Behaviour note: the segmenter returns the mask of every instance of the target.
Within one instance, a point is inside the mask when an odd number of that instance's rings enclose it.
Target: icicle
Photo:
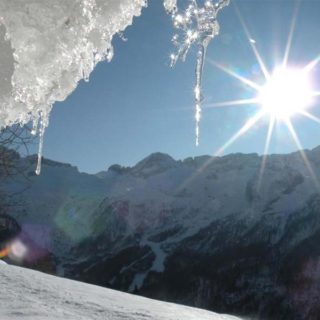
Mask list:
[[[195,112],[196,126],[195,132],[196,134],[196,146],[200,145],[199,144],[200,138],[200,128],[199,128],[201,117],[202,109],[201,105],[202,101],[201,86],[202,88],[202,76],[207,45],[199,45],[199,48],[197,54],[196,78],[196,83],[194,91],[196,108]]]
[[[52,108],[52,105],[47,108],[46,112],[40,114],[40,117],[38,123],[39,140],[39,144],[37,161],[37,165],[35,173],[38,175],[40,175],[41,171],[42,161],[43,149],[44,141],[44,137],[45,131],[49,124],[49,118],[50,112]]]
[[[172,39],[173,44],[177,47],[177,53],[173,53],[170,55],[172,68],[174,66],[179,58],[184,61],[189,50],[193,44],[198,45],[196,69],[196,82],[194,90],[195,104],[195,114],[196,126],[195,130],[196,138],[196,145],[199,145],[200,128],[199,128],[202,110],[202,76],[207,47],[212,39],[219,34],[219,25],[217,19],[217,13],[223,8],[229,4],[230,0],[221,0],[215,3],[211,0],[205,0],[203,7],[199,7],[197,0],[191,0],[184,12],[179,12],[176,7],[176,1],[168,0],[165,4],[168,13],[171,14],[174,28],[178,30],[180,34],[175,34]]]
[[[41,122],[39,130],[39,143],[38,156],[37,165],[35,173],[38,175],[40,175],[41,171],[42,160],[43,150],[44,139],[45,127],[42,121]]]
[[[31,133],[34,137],[37,133],[38,131],[39,118],[35,119],[34,118],[33,123]]]

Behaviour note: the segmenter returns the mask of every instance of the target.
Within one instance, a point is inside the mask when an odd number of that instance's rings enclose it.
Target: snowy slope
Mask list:
[[[20,320],[24,319],[41,320],[45,319],[50,320],[92,320],[96,319],[121,320],[129,319],[136,320],[225,320],[240,319],[232,316],[221,315],[201,310],[158,301],[140,297],[78,282],[64,279],[21,268],[0,264],[0,320]]]

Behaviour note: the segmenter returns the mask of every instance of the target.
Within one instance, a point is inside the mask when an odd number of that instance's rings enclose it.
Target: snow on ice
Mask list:
[[[139,16],[143,7],[147,6],[147,0],[4,0],[0,0],[0,129],[13,124],[24,125],[32,121],[34,134],[38,133],[40,138],[38,164],[36,172],[40,174],[43,138],[53,104],[57,101],[63,101],[74,90],[81,79],[88,80],[90,75],[97,63],[103,60],[112,60],[113,50],[111,42],[114,35],[121,32],[132,23],[134,16]],[[201,77],[206,48],[210,40],[217,34],[219,29],[216,17],[219,10],[228,4],[230,0],[220,0],[216,3],[211,0],[207,0],[201,8],[197,6],[197,1],[190,0],[190,5],[182,16],[179,12],[177,6],[177,0],[164,0],[164,6],[167,12],[172,15],[174,27],[184,32],[184,37],[178,48],[178,53],[173,55],[175,61],[180,57],[184,57],[192,43],[197,43],[199,49],[196,73],[197,73],[195,91],[197,128],[196,126],[197,144],[199,137],[199,124],[201,113]],[[174,43],[178,44],[178,35]]]
[[[220,0],[216,2],[209,0],[205,0],[203,7],[199,7],[197,0],[190,0],[190,3],[183,12],[177,11],[174,3],[170,2],[168,9],[172,14],[173,25],[177,32],[172,39],[173,44],[177,47],[177,53],[171,54],[171,66],[174,66],[179,58],[184,61],[189,50],[193,44],[197,45],[196,81],[194,90],[195,104],[195,114],[196,126],[195,130],[196,138],[196,145],[199,145],[199,138],[200,132],[199,125],[201,117],[202,107],[201,109],[202,97],[201,91],[202,83],[202,76],[207,47],[212,39],[219,34],[219,25],[217,19],[217,15],[220,10],[229,5],[230,0]]]

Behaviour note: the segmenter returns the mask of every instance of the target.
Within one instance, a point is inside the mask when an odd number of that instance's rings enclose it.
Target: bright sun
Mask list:
[[[226,150],[249,131],[254,128],[261,120],[268,123],[268,127],[258,180],[258,190],[261,185],[267,161],[267,157],[271,143],[273,139],[273,133],[278,120],[286,126],[296,146],[299,151],[309,173],[314,182],[317,189],[320,193],[320,182],[314,172],[312,165],[309,161],[302,144],[291,120],[294,116],[299,115],[320,124],[320,118],[311,112],[310,108],[319,105],[320,92],[317,83],[311,81],[313,72],[315,68],[320,66],[320,54],[310,61],[305,65],[301,67],[289,67],[288,61],[290,56],[291,46],[297,19],[298,7],[292,18],[282,63],[271,73],[270,73],[257,47],[257,41],[253,39],[247,26],[239,10],[238,15],[245,34],[255,56],[261,72],[265,79],[265,84],[262,86],[258,83],[244,76],[230,67],[228,67],[209,58],[206,59],[212,66],[216,67],[237,80],[257,93],[252,98],[227,101],[209,104],[208,107],[217,107],[258,105],[259,109],[255,114],[248,118],[241,128],[232,135],[215,153],[216,156],[222,155]]]
[[[259,102],[262,106],[265,112],[278,119],[285,120],[299,113],[301,114],[312,102],[313,92],[310,80],[306,71],[302,69],[277,68],[270,76],[265,86],[261,88],[258,97]]]

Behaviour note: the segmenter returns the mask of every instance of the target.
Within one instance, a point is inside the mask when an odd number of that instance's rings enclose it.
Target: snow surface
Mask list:
[[[166,259],[167,255],[165,251],[161,249],[161,243],[158,243],[148,240],[146,236],[140,241],[140,246],[149,246],[154,254],[155,258],[150,269],[143,273],[137,273],[134,278],[128,290],[129,292],[133,292],[135,288],[139,289],[143,286],[144,282],[148,275],[151,271],[155,271],[160,273],[164,271],[165,269],[164,263]]]
[[[97,319],[110,320],[215,320],[232,320],[240,319],[233,316],[222,315],[198,309],[157,301],[78,282],[64,279],[17,267],[0,264],[0,320],[19,320],[24,319],[41,320],[45,319],[50,320],[93,320]]]

